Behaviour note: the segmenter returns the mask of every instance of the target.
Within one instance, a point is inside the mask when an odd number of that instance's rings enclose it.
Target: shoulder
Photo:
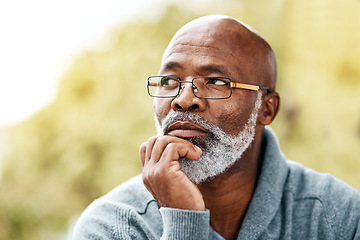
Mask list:
[[[97,201],[106,201],[110,202],[114,204],[120,204],[125,205],[139,211],[143,210],[149,200],[153,200],[153,198],[144,185],[142,179],[141,175],[138,175],[123,183],[102,197]]]
[[[136,212],[143,212],[147,206],[149,201],[155,200],[152,195],[151,195],[143,184],[141,174],[123,183],[105,195],[100,198],[95,200],[85,211],[88,211],[99,208],[106,208],[102,210],[110,208],[112,213],[114,213],[113,209],[117,209],[118,208],[132,210]]]
[[[285,195],[291,195],[294,205],[304,218],[311,217],[313,218],[315,214],[321,219],[326,221],[327,225],[335,231],[335,229],[348,229],[350,232],[343,232],[344,235],[348,234],[352,231],[360,231],[359,227],[360,221],[360,192],[346,183],[331,175],[324,173],[320,173],[305,167],[298,163],[288,160],[289,172],[285,188]]]
[[[109,239],[122,239],[122,233],[134,231],[136,230],[131,228],[132,222],[138,222],[141,226],[144,222],[146,217],[145,213],[159,216],[151,216],[153,217],[160,217],[158,210],[158,206],[152,196],[143,185],[141,175],[139,175],[120,185],[105,195],[91,203],[80,216],[75,226],[74,232],[74,236],[109,237]],[[147,210],[150,204],[151,206],[151,210]]]
[[[287,183],[287,190],[288,190],[294,193],[296,197],[300,198],[307,197],[318,197],[328,201],[333,199],[338,200],[344,198],[358,202],[360,201],[360,193],[355,189],[346,183],[330,174],[317,172],[291,160],[287,160],[289,168],[289,174]]]

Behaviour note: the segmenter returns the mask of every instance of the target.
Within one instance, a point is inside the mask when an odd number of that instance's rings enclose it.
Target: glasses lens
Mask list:
[[[147,82],[148,92],[150,96],[157,97],[173,97],[177,96],[180,89],[179,86],[180,81],[178,78],[169,76],[151,76],[153,77],[149,77]]]
[[[225,98],[229,98],[231,95],[231,83],[230,79],[226,78],[216,77],[197,77],[199,78],[194,78],[193,83],[193,87],[194,93],[197,97],[201,98],[218,99]]]

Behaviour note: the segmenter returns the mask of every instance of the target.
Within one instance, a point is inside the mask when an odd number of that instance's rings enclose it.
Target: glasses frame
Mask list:
[[[196,77],[194,78],[190,81],[182,81],[179,77],[173,76],[159,75],[155,75],[153,76],[149,76],[147,80],[147,89],[149,96],[159,98],[171,98],[178,97],[182,89],[183,88],[182,83],[191,83],[193,87],[194,86],[195,86],[193,83],[195,79],[203,78],[216,79],[225,79],[230,81],[230,95],[227,97],[218,98],[200,97],[196,95],[196,93],[192,87],[192,90],[195,97],[202,99],[227,99],[231,97],[232,95],[232,89],[235,88],[248,90],[257,91],[262,90],[266,90],[268,94],[270,91],[271,93],[270,88],[262,86],[249,84],[240,83],[232,82],[231,78],[223,77],[209,77],[205,76],[201,77]],[[178,91],[176,95],[168,96],[155,96],[150,93],[149,85],[150,87],[149,81],[151,78],[155,78],[158,77],[171,77],[178,80],[179,84]]]

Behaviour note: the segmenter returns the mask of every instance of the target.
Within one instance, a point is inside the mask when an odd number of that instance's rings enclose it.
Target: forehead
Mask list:
[[[230,47],[219,43],[214,39],[208,39],[192,37],[180,39],[171,43],[164,54],[160,71],[161,72],[172,70],[180,70],[184,72],[186,70],[204,74],[205,73],[211,73],[216,72],[229,77],[233,77],[239,75],[239,71],[241,68],[241,56],[236,56],[236,50],[231,51]]]

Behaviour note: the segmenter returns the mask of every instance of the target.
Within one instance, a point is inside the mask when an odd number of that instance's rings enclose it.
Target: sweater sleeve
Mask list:
[[[115,240],[120,239],[119,235],[116,230],[115,225],[117,221],[116,217],[116,208],[110,205],[100,205],[98,200],[96,200],[84,211],[76,223],[73,231],[72,238],[74,240],[79,240],[102,239],[111,239]],[[130,237],[126,238],[121,239],[130,239]]]
[[[168,208],[160,208],[160,212],[163,220],[163,225],[164,229],[161,239],[165,240],[172,239],[195,239],[193,240],[209,239],[210,223],[210,214],[208,210],[202,211],[194,211],[178,209]]]

